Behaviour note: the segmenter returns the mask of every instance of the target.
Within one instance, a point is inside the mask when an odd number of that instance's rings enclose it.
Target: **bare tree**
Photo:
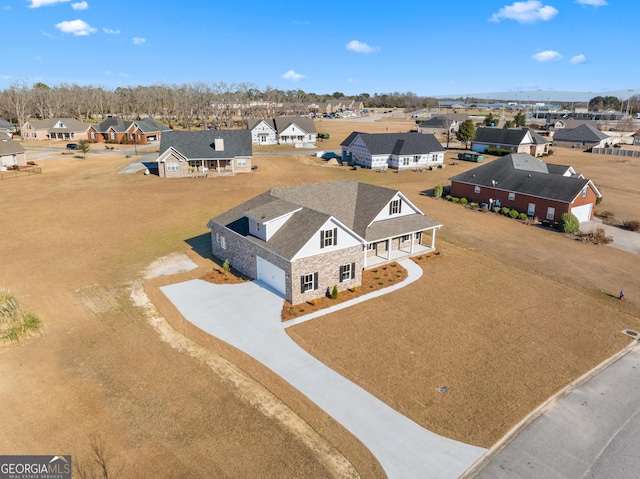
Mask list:
[[[11,110],[12,117],[17,120],[19,128],[23,126],[31,109],[31,103],[32,93],[25,80],[16,80],[6,91],[8,103]]]
[[[95,437],[90,437],[89,451],[84,458],[77,455],[73,463],[74,472],[81,479],[119,479],[123,477],[124,463],[115,461],[112,455],[107,449],[102,439]]]

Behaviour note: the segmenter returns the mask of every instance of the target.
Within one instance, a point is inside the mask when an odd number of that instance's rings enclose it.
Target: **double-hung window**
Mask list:
[[[318,286],[318,272],[304,275],[301,276],[301,291],[302,293],[315,290]]]
[[[391,201],[389,205],[389,215],[398,214],[401,212],[401,199],[397,199],[392,201]]]
[[[340,268],[339,276],[340,282],[342,282],[347,281],[353,279],[355,276],[355,263],[349,263],[351,264],[341,265]]]
[[[337,228],[332,228],[334,229],[322,230],[320,233],[321,240],[320,243],[320,247],[323,248],[337,245]]]

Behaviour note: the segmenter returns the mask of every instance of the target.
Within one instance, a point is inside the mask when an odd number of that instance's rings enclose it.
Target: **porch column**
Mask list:
[[[205,162],[203,158],[201,161],[201,171],[204,177],[205,169]]]
[[[391,261],[391,259],[392,239],[390,237],[387,241],[387,260]]]
[[[232,173],[234,176],[235,172],[235,161],[237,160],[233,159],[231,161]]]
[[[436,229],[432,229],[431,232],[431,249],[435,249],[435,235]]]
[[[413,255],[414,253],[415,238],[418,236],[414,233],[413,234],[412,232],[411,237],[410,254]]]
[[[219,175],[220,172],[220,160],[216,160],[216,170]]]
[[[363,249],[363,269],[366,269],[367,265],[367,252],[368,250],[366,244],[365,247]]]

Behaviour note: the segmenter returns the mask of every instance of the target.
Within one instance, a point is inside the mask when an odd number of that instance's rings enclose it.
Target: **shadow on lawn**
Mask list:
[[[204,234],[189,238],[184,241],[187,243],[195,253],[206,259],[214,259],[211,248],[211,237],[210,233],[204,233]]]

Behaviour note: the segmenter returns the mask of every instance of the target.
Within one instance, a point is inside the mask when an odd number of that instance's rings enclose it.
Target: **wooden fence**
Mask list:
[[[42,168],[40,167],[30,166],[28,167],[17,170],[0,171],[0,180],[4,180],[7,179],[20,177],[25,176],[29,176],[33,174],[42,174]]]
[[[621,149],[623,148],[596,148],[592,148],[592,153],[597,154],[603,154],[615,156],[634,157],[640,157],[640,151]]]

